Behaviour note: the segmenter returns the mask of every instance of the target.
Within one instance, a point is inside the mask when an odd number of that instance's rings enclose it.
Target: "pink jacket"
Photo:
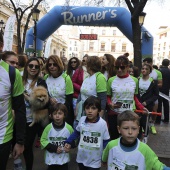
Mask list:
[[[78,98],[79,92],[80,94],[80,89],[83,82],[83,80],[84,72],[82,68],[78,68],[78,70],[77,68],[74,74],[73,73],[72,79],[74,90],[73,98],[74,96],[74,98]]]

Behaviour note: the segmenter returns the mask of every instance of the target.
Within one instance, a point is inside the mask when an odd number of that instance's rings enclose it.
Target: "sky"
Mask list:
[[[144,9],[144,12],[146,12],[146,16],[145,18],[144,25],[143,25],[151,34],[155,34],[158,30],[159,27],[162,26],[169,26],[170,28],[170,0],[166,0],[164,4],[161,5],[160,3],[156,2],[155,1],[151,3],[147,3]]]

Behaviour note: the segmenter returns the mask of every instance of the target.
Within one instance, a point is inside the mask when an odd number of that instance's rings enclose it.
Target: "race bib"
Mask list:
[[[113,162],[111,170],[138,170],[138,166],[134,165],[128,165],[121,161],[116,159],[113,159]]]
[[[81,137],[80,140],[80,146],[87,146],[93,148],[100,148],[101,138],[101,134],[97,132],[82,131]]]
[[[121,108],[119,108],[119,111],[124,112],[122,111],[129,110],[133,110],[133,101],[129,100],[126,100],[122,101],[117,101],[119,102],[123,103],[122,104]]]

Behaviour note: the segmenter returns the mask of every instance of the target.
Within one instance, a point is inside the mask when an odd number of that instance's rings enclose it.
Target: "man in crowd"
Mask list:
[[[11,147],[13,135],[13,126],[15,121],[16,131],[15,135],[16,137],[16,143],[13,150],[13,156],[15,160],[19,155],[23,153],[24,149],[24,140],[26,120],[26,110],[25,106],[23,93],[24,89],[23,87],[21,75],[17,69],[14,69],[14,84],[12,85],[9,72],[9,65],[6,63],[1,59],[0,60],[0,169],[2,170],[6,170],[6,167]],[[0,40],[0,53],[2,52],[3,44],[3,39],[1,35]],[[15,114],[13,116],[12,112],[12,108],[13,109]]]

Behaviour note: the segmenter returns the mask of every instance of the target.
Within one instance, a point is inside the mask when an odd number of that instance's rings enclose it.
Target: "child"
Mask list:
[[[142,65],[141,74],[142,72],[142,77],[140,77],[138,83],[139,81],[139,91],[137,96],[139,100],[143,105],[143,106],[147,108],[150,112],[153,111],[153,107],[155,102],[159,97],[159,91],[158,87],[157,82],[152,79],[154,78],[149,77],[150,72],[151,74],[152,69],[151,65],[147,64],[148,63]],[[141,116],[140,123],[141,128],[140,129],[140,133],[139,138],[141,138],[142,134],[142,127],[146,132],[146,121],[147,115],[142,114]]]
[[[137,138],[139,131],[139,116],[135,113],[129,110],[119,113],[117,123],[118,121],[118,131],[123,136],[115,140],[110,141],[107,145],[103,152],[102,159],[102,160],[105,164],[107,161],[108,170],[114,170],[112,169],[123,170],[153,170],[151,169],[158,170],[170,170],[170,168],[165,166],[164,164],[159,161],[157,156],[156,155],[148,145],[142,142],[138,139]]]
[[[51,114],[52,121],[53,122],[48,125],[47,125],[42,134],[40,142],[41,142],[42,148],[46,150],[45,157],[45,162],[48,166],[48,170],[68,170],[68,163],[70,160],[69,155],[68,153],[64,151],[64,145],[67,138],[72,134],[73,130],[71,126],[65,122],[66,114],[67,114],[67,110],[66,106],[60,103],[59,103],[51,106],[50,106],[49,110],[49,114]]]
[[[84,104],[84,108],[86,115],[86,116],[81,117],[77,127],[76,128],[74,132],[66,141],[65,150],[70,149],[72,141],[80,137],[80,141],[79,143],[77,157],[76,161],[78,162],[79,169],[82,170],[99,170],[101,166],[101,157],[103,149],[106,145],[108,142],[110,138],[106,122],[99,116],[99,112],[101,111],[101,102],[99,98],[97,97],[91,96],[85,100]]]

